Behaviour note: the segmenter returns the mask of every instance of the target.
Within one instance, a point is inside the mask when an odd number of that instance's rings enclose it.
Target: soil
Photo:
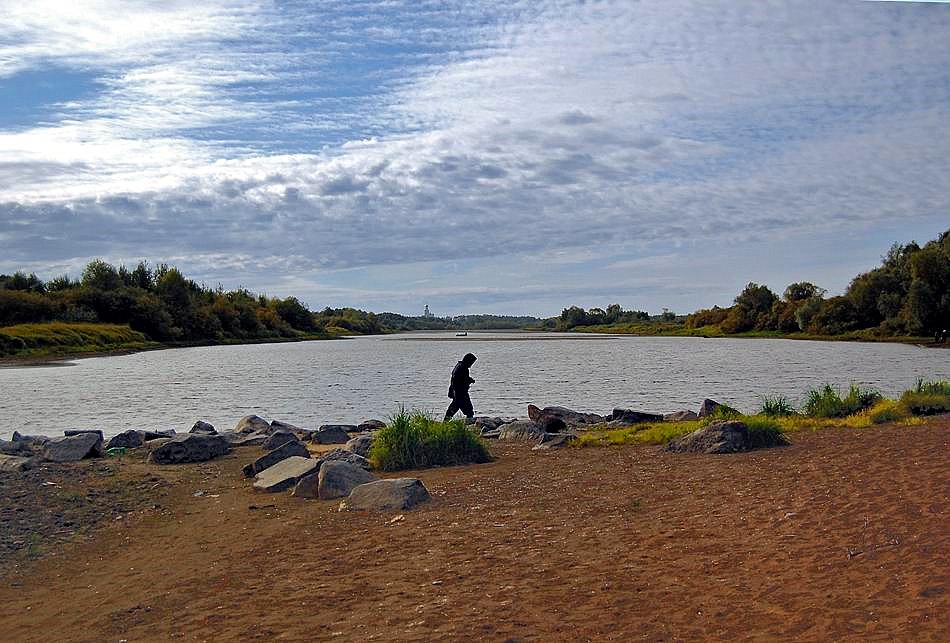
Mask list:
[[[283,494],[255,493],[239,470],[259,452],[249,447],[210,463],[159,468],[131,460],[117,464],[119,479],[148,483],[156,475],[163,485],[131,494],[147,497],[117,519],[100,520],[94,537],[56,546],[39,560],[19,562],[0,579],[0,631],[6,641],[327,640],[366,641],[749,640],[950,640],[950,530],[946,516],[950,477],[950,415],[916,427],[888,426],[795,433],[789,447],[731,455],[681,455],[650,447],[591,448],[536,453],[521,445],[492,444],[497,459],[490,464],[417,471],[434,500],[410,512],[378,514],[339,513],[336,502],[305,501]],[[96,475],[98,463],[76,465]]]

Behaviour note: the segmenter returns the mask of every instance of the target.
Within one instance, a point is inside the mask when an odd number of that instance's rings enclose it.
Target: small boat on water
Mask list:
[[[459,337],[465,337],[467,336],[467,332],[463,332],[456,333],[456,336]]]

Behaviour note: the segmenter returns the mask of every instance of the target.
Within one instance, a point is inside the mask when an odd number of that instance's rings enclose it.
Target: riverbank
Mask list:
[[[303,640],[541,640],[793,638],[797,640],[878,639],[947,640],[950,631],[944,615],[950,608],[946,498],[950,475],[941,457],[950,438],[950,416],[941,416],[914,427],[888,425],[794,433],[790,447],[724,456],[683,456],[650,446],[531,452],[529,446],[493,443],[494,463],[399,473],[422,478],[434,500],[413,511],[394,514],[339,513],[335,502],[306,501],[283,494],[254,493],[239,472],[256,454],[246,449],[204,464],[158,467],[123,459],[111,479],[143,481],[129,486],[143,502],[130,503],[119,520],[107,510],[112,498],[95,495],[104,516],[97,531],[51,547],[41,559],[21,561],[0,580],[0,628],[10,640],[64,640],[274,639]],[[82,462],[68,467],[95,476],[101,463]],[[55,511],[55,506],[31,505],[21,498],[16,503],[27,512]],[[36,480],[61,483],[54,470]]]

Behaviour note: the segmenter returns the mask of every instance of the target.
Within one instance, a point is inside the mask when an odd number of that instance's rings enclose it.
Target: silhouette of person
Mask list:
[[[452,372],[450,384],[447,396],[453,400],[446,411],[444,420],[448,421],[457,413],[460,409],[466,417],[470,419],[474,417],[473,405],[469,395],[470,385],[476,381],[470,377],[469,369],[477,359],[475,355],[468,353],[457,363]]]

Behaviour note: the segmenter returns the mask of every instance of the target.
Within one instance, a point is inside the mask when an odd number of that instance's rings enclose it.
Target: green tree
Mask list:
[[[122,280],[118,272],[115,267],[100,259],[95,259],[85,266],[82,274],[81,281],[82,286],[102,291],[107,291],[116,290],[123,286]]]

